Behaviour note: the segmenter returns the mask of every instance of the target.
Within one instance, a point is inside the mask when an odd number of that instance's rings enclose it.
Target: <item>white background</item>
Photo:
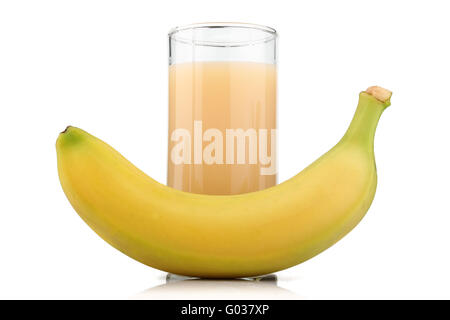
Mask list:
[[[450,298],[449,122],[450,116],[450,8],[447,1],[234,1],[26,1],[0,1],[0,298],[209,298],[213,297],[252,298]],[[165,273],[140,264],[109,246],[82,222],[64,196],[57,177],[55,143],[58,133],[69,124],[78,126],[108,142],[149,175],[165,183],[167,136],[167,31],[174,26],[207,21],[237,21],[270,25],[279,31],[279,182],[298,172],[337,142],[346,129],[356,107],[358,92],[375,83],[393,91],[392,105],[381,117],[375,144],[379,181],[376,197],[366,217],[350,234],[333,247],[307,262],[277,274],[279,282],[267,286],[240,282],[181,282],[165,285]]]

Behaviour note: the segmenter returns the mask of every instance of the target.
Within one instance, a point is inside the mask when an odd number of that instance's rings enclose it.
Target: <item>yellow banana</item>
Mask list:
[[[59,135],[56,145],[59,177],[64,191],[71,204],[85,222],[104,240],[125,254],[149,266],[172,273],[193,276],[215,278],[229,278],[255,276],[275,272],[298,264],[316,255],[335,243],[357,225],[368,209],[374,197],[377,180],[373,149],[374,135],[379,118],[385,108],[390,105],[391,91],[377,87],[372,87],[360,94],[358,108],[346,133],[337,145],[296,176],[276,186],[257,192],[228,196],[201,195],[179,191],[158,183],[138,169],[110,146],[82,130],[74,127],[69,127]]]

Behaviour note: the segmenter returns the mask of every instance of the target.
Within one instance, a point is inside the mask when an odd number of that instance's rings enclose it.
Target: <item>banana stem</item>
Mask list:
[[[369,88],[365,91],[360,93],[358,106],[352,121],[343,139],[349,141],[363,145],[373,152],[374,138],[375,133],[379,119],[384,110],[390,105],[390,98],[392,94],[391,92],[383,88],[374,86]]]
[[[365,92],[371,95],[377,99],[378,100],[384,103],[388,103],[389,106],[390,104],[390,97],[392,96],[392,92],[388,90],[378,86],[370,86]]]

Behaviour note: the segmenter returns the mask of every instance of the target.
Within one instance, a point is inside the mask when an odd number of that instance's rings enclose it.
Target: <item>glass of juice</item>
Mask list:
[[[276,143],[276,88],[277,84],[276,59],[276,47],[277,35],[275,30],[264,26],[241,23],[203,23],[174,28],[169,34],[169,121],[168,166],[167,184],[176,189],[196,193],[222,195],[246,193],[261,190],[275,185],[277,180]]]

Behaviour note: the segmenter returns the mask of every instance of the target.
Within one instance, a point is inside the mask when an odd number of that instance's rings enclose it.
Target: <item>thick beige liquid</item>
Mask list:
[[[261,168],[276,167],[276,155],[274,151],[276,142],[273,135],[276,128],[276,67],[270,64],[243,62],[196,62],[176,64],[169,67],[169,130],[168,185],[177,189],[195,193],[224,195],[250,192],[260,190],[276,184],[276,170],[269,170],[262,174]],[[227,144],[226,129],[240,129],[251,129],[257,133],[257,142],[249,136],[245,137],[245,162],[242,157],[238,160],[238,145],[237,137],[233,144]],[[261,146],[261,133],[260,129],[267,129],[266,140],[266,153]],[[270,163],[261,160],[261,151],[271,157]],[[250,151],[250,145],[258,147],[256,152]],[[215,160],[206,161],[208,152]],[[217,141],[219,132],[223,137],[222,142]],[[209,128],[212,135],[204,134]],[[209,147],[215,141],[215,148]],[[187,133],[191,138],[187,142]],[[254,157],[257,153],[256,164]]]

